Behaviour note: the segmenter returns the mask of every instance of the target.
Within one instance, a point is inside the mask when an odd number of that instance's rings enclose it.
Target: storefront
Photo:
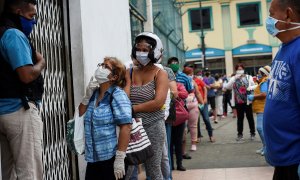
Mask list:
[[[226,73],[225,60],[225,51],[220,49],[212,48],[206,48],[205,54],[206,56],[206,63],[205,61],[206,67],[204,68],[208,70],[213,74],[217,73],[221,74],[225,74]],[[185,54],[186,63],[193,64],[195,68],[195,71],[198,71],[203,70],[202,53],[200,50],[201,49],[192,49],[194,50],[187,51]]]
[[[244,64],[245,68],[245,72],[248,74],[255,75],[257,74],[259,68],[266,65],[270,65],[272,61],[272,48],[273,47],[260,44],[246,44],[248,45],[243,45],[232,50],[233,58],[233,66],[235,67],[236,64],[240,63]]]

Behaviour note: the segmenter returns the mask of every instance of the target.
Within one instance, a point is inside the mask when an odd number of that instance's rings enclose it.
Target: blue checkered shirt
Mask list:
[[[125,92],[121,88],[111,86],[105,93],[104,96],[97,107],[95,107],[96,101],[99,95],[98,89],[94,94],[90,101],[84,118],[85,132],[85,136],[86,140],[85,145],[85,158],[87,162],[91,162],[104,161],[110,159],[115,155],[117,148],[117,141],[116,126],[124,124],[132,124],[131,102]],[[112,103],[110,106],[110,101]]]

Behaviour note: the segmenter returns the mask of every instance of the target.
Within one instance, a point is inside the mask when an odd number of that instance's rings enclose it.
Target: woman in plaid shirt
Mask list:
[[[111,57],[107,57],[102,64],[100,64],[95,72],[95,77],[96,81],[91,80],[87,88],[85,97],[79,107],[80,116],[84,114],[85,128],[85,136],[86,140],[85,145],[85,158],[87,162],[86,176],[85,180],[98,180],[102,179],[109,180],[122,179],[125,174],[125,166],[124,159],[126,155],[126,150],[129,142],[131,126],[132,122],[131,103],[125,92],[121,89],[126,85],[125,76],[126,71],[124,66],[118,59]],[[117,135],[116,128],[118,125],[120,128],[120,133]]]

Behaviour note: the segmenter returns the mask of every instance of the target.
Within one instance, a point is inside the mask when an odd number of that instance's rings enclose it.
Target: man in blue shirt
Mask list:
[[[266,145],[266,160],[273,166],[275,166],[273,180],[299,180],[300,176],[300,166],[299,168],[300,160],[300,68],[300,11],[300,5],[299,1],[289,0],[272,0],[270,8],[270,17],[267,18],[266,25],[267,29],[270,34],[277,37],[283,43],[273,61],[269,80],[267,97],[264,114],[264,122],[263,127]]]
[[[210,72],[209,71],[205,72],[205,78],[204,76],[203,80],[205,83],[208,90],[207,95],[207,97],[208,105],[209,103],[213,112],[213,117],[214,123],[218,123],[216,109],[216,104],[215,100],[216,94],[214,87],[215,89],[214,83],[215,85],[215,78],[212,77]]]
[[[43,173],[42,153],[43,125],[39,112],[39,103],[41,102],[43,91],[43,80],[41,73],[45,66],[45,61],[40,53],[36,52],[29,41],[29,36],[35,23],[36,7],[36,0],[10,0],[5,2],[4,11],[1,17],[0,24],[0,116],[0,136],[2,172],[3,179],[43,179]]]

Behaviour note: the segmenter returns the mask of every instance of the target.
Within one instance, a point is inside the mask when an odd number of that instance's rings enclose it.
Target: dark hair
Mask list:
[[[179,61],[177,57],[170,57],[168,60],[168,64],[171,64],[171,62],[175,61],[179,63]]]
[[[238,63],[235,67],[235,71],[236,70],[240,67],[243,67],[241,68],[245,69],[244,65],[242,63]]]
[[[210,71],[205,71],[205,73],[204,73],[206,77],[210,76],[211,72],[210,74]]]
[[[12,12],[17,8],[26,8],[29,4],[33,4],[36,5],[37,3],[37,1],[35,0],[5,0],[4,7],[4,12]]]
[[[285,8],[289,7],[296,11],[298,18],[300,18],[300,4],[299,0],[278,0],[279,4],[281,8]]]

